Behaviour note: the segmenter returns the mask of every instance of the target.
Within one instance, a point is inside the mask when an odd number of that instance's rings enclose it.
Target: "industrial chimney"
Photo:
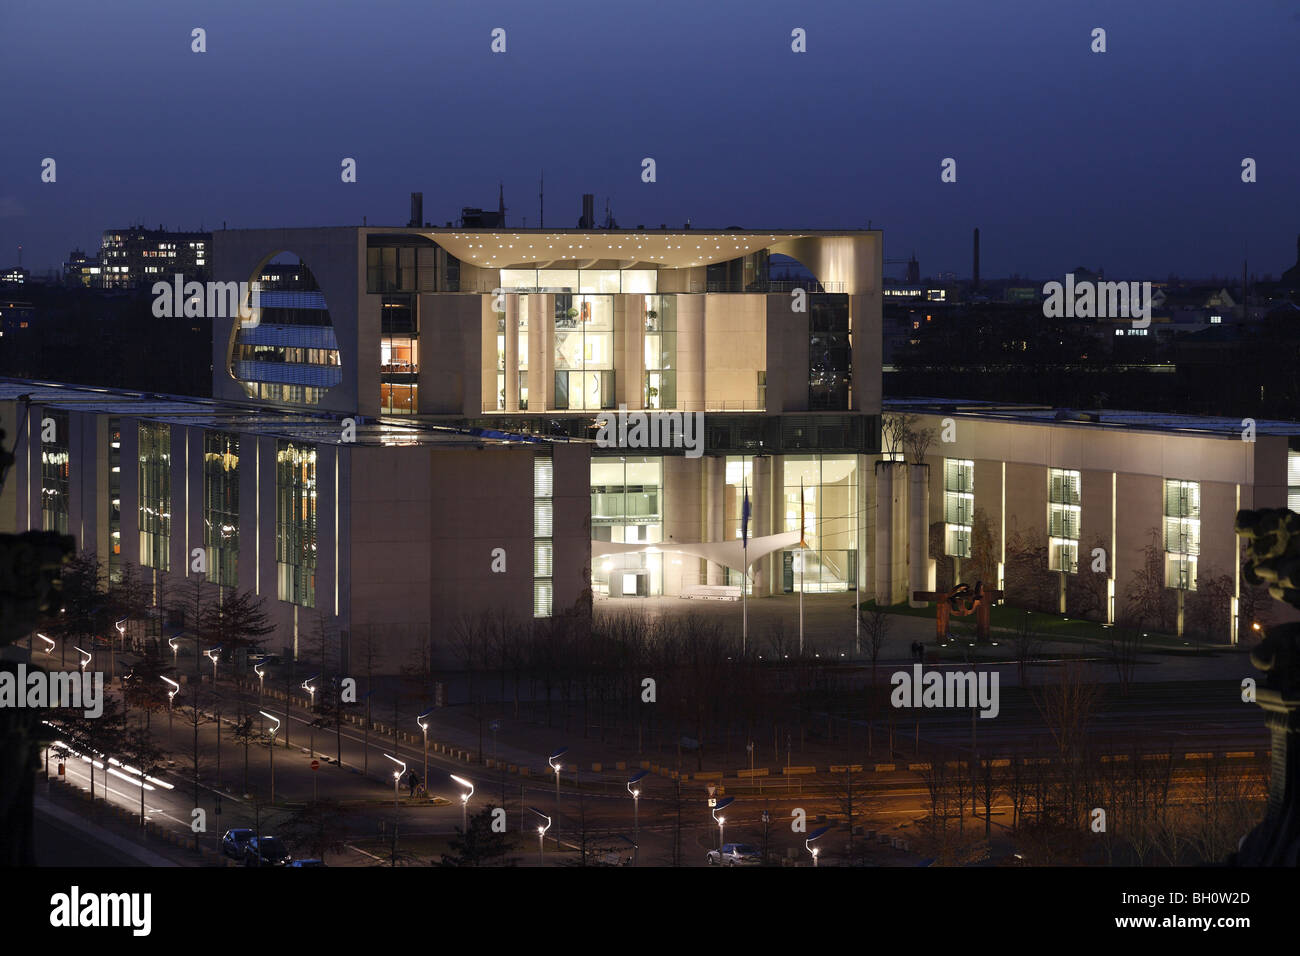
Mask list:
[[[411,192],[411,218],[408,227],[419,227],[423,225],[422,196],[422,192]]]
[[[594,229],[594,194],[583,194],[582,201],[583,212],[579,224],[579,228],[586,229]]]

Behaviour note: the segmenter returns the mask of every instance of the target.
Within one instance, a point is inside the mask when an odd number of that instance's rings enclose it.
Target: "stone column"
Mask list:
[[[626,403],[629,409],[641,409],[645,403],[644,385],[645,377],[644,359],[645,337],[645,313],[644,296],[637,294],[630,294],[619,297],[624,301],[625,331],[621,363],[616,360],[618,385],[618,393]]]
[[[518,378],[519,362],[518,333],[519,319],[519,295],[514,293],[503,295],[505,308],[505,340],[504,345],[505,367],[505,411],[510,412],[519,412],[519,387]]]
[[[928,557],[929,501],[930,467],[925,464],[913,464],[908,466],[908,513],[907,548],[909,569],[907,598],[910,607],[925,607],[929,602],[914,602],[911,598],[912,592],[934,590],[934,561]]]
[[[754,538],[772,534],[772,501],[771,484],[774,458],[767,456],[757,456],[753,458],[752,479],[750,488],[751,516],[749,535],[751,542]],[[753,577],[752,592],[754,596],[765,596],[771,593],[771,556],[767,556],[754,563],[751,572]]]
[[[725,514],[725,457],[710,457],[705,459],[704,479],[706,483],[705,495],[706,515],[706,533],[703,540],[707,542],[724,542]],[[720,585],[724,583],[725,575],[722,565],[709,561],[707,572],[707,584],[712,585]]]
[[[880,606],[898,603],[906,598],[907,529],[907,503],[906,466],[898,462],[881,460],[875,465],[876,491],[876,536],[875,599]]]

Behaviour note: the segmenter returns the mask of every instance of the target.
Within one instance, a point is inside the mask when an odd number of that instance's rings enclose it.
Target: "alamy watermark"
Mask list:
[[[981,718],[996,718],[1000,710],[999,675],[997,671],[964,671],[952,670],[944,673],[934,670],[924,672],[922,664],[913,664],[912,671],[897,671],[891,677],[891,683],[894,687],[890,699],[894,708],[931,708],[960,709],[979,706]]]
[[[104,674],[100,672],[48,672],[38,668],[29,671],[25,663],[19,663],[15,671],[0,671],[0,708],[58,708],[81,709],[86,718],[94,719],[102,716],[104,699]]]
[[[687,458],[698,458],[703,454],[704,434],[704,412],[628,412],[626,404],[620,404],[618,413],[601,421],[596,440],[599,448],[680,448],[685,449]]]
[[[1047,297],[1043,305],[1043,315],[1048,318],[1131,318],[1133,328],[1146,328],[1151,324],[1152,301],[1152,282],[1096,282],[1089,280],[1076,281],[1071,272],[1065,278],[1065,284],[1054,281],[1046,283],[1042,292]]]
[[[151,291],[154,296],[153,315],[160,318],[184,317],[189,318],[227,318],[238,317],[244,327],[255,327],[260,323],[261,282],[185,282],[184,274],[175,274],[173,282],[159,281],[153,285]]]

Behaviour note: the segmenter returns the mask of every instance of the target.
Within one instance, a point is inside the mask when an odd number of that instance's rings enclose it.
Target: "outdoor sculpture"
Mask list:
[[[1264,685],[1257,690],[1256,701],[1267,713],[1266,723],[1271,733],[1271,777],[1266,818],[1245,837],[1230,863],[1245,866],[1300,866],[1300,734],[1300,622],[1289,622],[1266,628],[1264,638],[1251,654],[1251,663],[1265,674]],[[1300,515],[1285,509],[1243,510],[1236,515],[1236,532],[1247,541],[1247,558],[1243,567],[1243,579],[1251,586],[1267,585],[1271,596],[1300,610]]]
[[[976,614],[976,640],[980,643],[988,642],[990,631],[990,610],[992,603],[1004,596],[1000,589],[985,590],[981,581],[977,581],[973,590],[969,584],[959,584],[948,592],[919,591],[913,592],[913,601],[936,601],[936,642],[942,646],[949,641],[949,620],[952,615],[965,616]]]

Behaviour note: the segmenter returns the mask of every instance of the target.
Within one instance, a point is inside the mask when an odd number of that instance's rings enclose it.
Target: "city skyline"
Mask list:
[[[9,42],[0,75],[27,93],[13,104],[10,147],[0,159],[0,263],[45,273],[107,229],[139,222],[177,229],[403,223],[408,192],[424,191],[429,223],[455,221],[462,205],[492,207],[503,183],[509,226],[539,225],[539,178],[545,174],[546,224],[571,229],[586,191],[624,227],[806,227],[883,229],[888,259],[918,255],[923,275],[970,274],[970,229],[982,228],[982,275],[1052,277],[1079,265],[1131,277],[1237,275],[1246,259],[1253,273],[1277,275],[1294,263],[1297,131],[1253,117],[1287,115],[1286,52],[1300,33],[1300,16],[1280,3],[1262,4],[1255,19],[1197,4],[1158,3],[1136,12],[1116,3],[1048,11],[1008,3],[995,18],[940,1],[923,8],[890,4],[868,25],[844,3],[806,12],[729,4],[702,10],[671,4],[625,15],[583,3],[557,13],[512,7],[486,13],[430,10],[400,3],[336,30],[336,19],[312,20],[300,6],[251,17],[247,3],[199,13],[164,10],[142,23],[87,4],[57,26],[19,9],[0,14]],[[115,77],[87,115],[71,125],[62,106]],[[53,74],[31,57],[54,46],[67,55]],[[344,158],[357,160],[356,183],[340,181]],[[1241,182],[1242,159],[1256,160],[1257,182]],[[941,162],[955,158],[957,182],[941,182]],[[45,157],[57,161],[56,182],[40,181]],[[646,157],[656,160],[656,182],[640,181]],[[204,29],[206,53],[192,52],[194,28]],[[806,53],[792,51],[794,29],[806,31]],[[1097,27],[1106,30],[1106,53],[1092,52]],[[491,52],[496,28],[505,29],[505,52]],[[1173,69],[1157,67],[1170,50],[1184,57]],[[880,39],[916,35],[916,45]]]

